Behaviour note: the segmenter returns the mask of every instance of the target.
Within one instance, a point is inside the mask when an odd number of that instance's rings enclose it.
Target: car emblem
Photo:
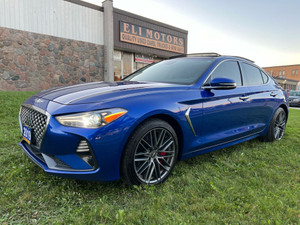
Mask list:
[[[39,98],[37,98],[36,100],[35,98],[35,103],[41,103],[45,101]]]

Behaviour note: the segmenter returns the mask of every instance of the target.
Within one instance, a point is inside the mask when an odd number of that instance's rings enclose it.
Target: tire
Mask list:
[[[167,179],[174,167],[177,160],[178,152],[178,141],[176,133],[170,124],[160,119],[149,119],[137,127],[130,137],[124,150],[121,162],[121,179],[126,183],[130,185],[136,185],[145,184],[150,185],[162,183]]]
[[[271,142],[275,140],[281,140],[284,134],[287,120],[287,118],[285,110],[282,108],[278,108],[274,114],[274,115],[269,126],[269,127],[268,131],[266,135],[262,137],[262,140],[266,142]]]

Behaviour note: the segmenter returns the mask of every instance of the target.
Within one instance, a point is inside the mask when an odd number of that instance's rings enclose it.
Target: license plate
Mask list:
[[[31,142],[31,128],[30,128],[25,125],[23,125],[23,130],[22,132],[23,138],[29,145]]]

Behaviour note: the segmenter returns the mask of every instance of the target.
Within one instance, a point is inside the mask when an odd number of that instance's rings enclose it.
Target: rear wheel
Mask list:
[[[266,134],[263,138],[262,137],[263,141],[271,142],[275,140],[281,140],[284,134],[287,120],[287,118],[285,110],[282,108],[278,108],[275,113],[271,121],[267,135]]]
[[[147,184],[159,184],[166,180],[175,165],[178,153],[178,142],[176,133],[172,127],[165,121],[158,119],[150,119],[142,124],[134,131],[129,140],[123,154],[121,165],[121,177],[125,183],[132,185]]]

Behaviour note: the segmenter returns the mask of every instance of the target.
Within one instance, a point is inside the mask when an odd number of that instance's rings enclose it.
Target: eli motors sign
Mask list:
[[[120,22],[120,41],[126,42],[138,45],[146,46],[148,47],[169,51],[179,53],[184,53],[184,39],[173,35],[164,33],[140,26],[121,21]]]

